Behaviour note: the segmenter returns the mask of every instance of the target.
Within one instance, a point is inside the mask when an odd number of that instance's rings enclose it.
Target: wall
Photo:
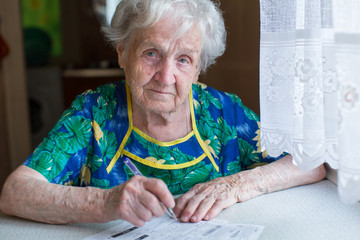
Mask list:
[[[258,92],[259,88],[259,63],[259,42],[260,36],[259,5],[259,1],[243,1],[221,0],[221,8],[224,12],[225,23],[228,34],[227,49],[223,56],[218,61],[207,73],[201,80],[205,82],[209,85],[221,90],[236,93],[242,100],[245,105],[249,107],[257,113],[259,113],[259,96]]]
[[[0,100],[0,114],[1,118],[0,125],[1,136],[0,147],[0,186],[9,173],[9,169],[13,170],[23,162],[30,152],[30,142],[29,123],[27,99],[25,77],[24,54],[22,44],[22,33],[20,19],[20,6],[19,1],[9,0],[0,0],[0,12],[1,20],[0,32],[9,45],[9,54],[1,61],[0,76],[0,91],[1,95]]]
[[[10,164],[9,157],[8,144],[7,137],[3,136],[7,136],[6,119],[5,99],[4,94],[5,93],[4,88],[4,83],[3,78],[0,78],[0,131],[1,135],[0,140],[0,189],[1,191],[1,187],[7,176],[10,172]],[[1,70],[2,72],[2,68],[0,65],[0,75],[2,75]]]

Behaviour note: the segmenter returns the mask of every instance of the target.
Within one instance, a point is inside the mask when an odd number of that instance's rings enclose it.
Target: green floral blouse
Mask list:
[[[243,105],[241,101],[236,95],[219,91],[200,83],[194,84],[189,95],[192,124],[192,130],[186,137],[169,142],[160,142],[148,136],[139,129],[132,125],[131,95],[125,81],[115,83],[101,86],[95,91],[90,90],[78,96],[69,109],[65,111],[55,126],[49,134],[23,164],[38,171],[52,183],[77,186],[91,186],[105,189],[114,187],[128,180],[133,174],[123,162],[125,157],[129,157],[139,169],[144,176],[162,179],[167,185],[173,194],[179,194],[187,191],[196,184],[208,181],[215,178],[229,175],[277,160],[260,151],[259,118],[255,113]]]

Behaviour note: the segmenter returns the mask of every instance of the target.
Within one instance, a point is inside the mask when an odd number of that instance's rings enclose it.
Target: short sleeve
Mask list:
[[[78,96],[72,104],[71,107],[64,112],[59,120],[49,134],[27,159],[23,164],[39,172],[51,183],[64,184],[72,185],[78,178],[82,164],[84,161],[91,136],[91,115],[87,109],[86,98],[86,94]]]
[[[282,155],[274,158],[269,156],[266,151],[261,151],[260,134],[260,119],[258,115],[253,111],[249,108],[245,106],[242,102],[239,97],[234,94],[228,94],[234,103],[235,113],[237,134],[237,138],[239,150],[239,159],[242,169],[249,169],[269,163],[273,162],[282,157]]]

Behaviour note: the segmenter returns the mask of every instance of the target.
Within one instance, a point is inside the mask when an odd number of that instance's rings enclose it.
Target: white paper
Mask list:
[[[129,240],[151,240],[155,239],[159,240],[166,239],[178,240],[187,239],[193,239],[200,240],[204,239],[209,240],[227,239],[232,240],[238,239],[245,240],[255,240],[259,238],[264,228],[263,226],[243,224],[235,224],[222,220],[214,219],[210,221],[202,221],[198,223],[182,223],[176,220],[169,218],[166,214],[163,217],[154,219],[141,227],[137,227],[125,221],[114,227],[98,234],[86,238],[83,240],[120,240],[124,239]]]

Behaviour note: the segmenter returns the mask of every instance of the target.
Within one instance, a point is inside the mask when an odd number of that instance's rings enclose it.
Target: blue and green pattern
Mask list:
[[[90,90],[78,96],[71,106],[62,116],[53,129],[24,164],[34,169],[43,175],[52,183],[77,186],[91,186],[106,189],[119,185],[133,176],[130,170],[124,165],[123,160],[126,156],[131,157],[144,176],[162,179],[167,185],[173,194],[180,194],[187,191],[196,184],[208,181],[215,178],[229,175],[277,160],[260,151],[259,118],[255,113],[246,107],[236,95],[219,91],[200,83],[193,85],[190,98],[192,105],[193,131],[183,138],[175,141],[167,143],[156,141],[131,125],[131,104],[127,103],[130,97],[126,90],[125,80],[117,83],[101,86],[95,91]],[[119,147],[124,140],[123,149]]]

